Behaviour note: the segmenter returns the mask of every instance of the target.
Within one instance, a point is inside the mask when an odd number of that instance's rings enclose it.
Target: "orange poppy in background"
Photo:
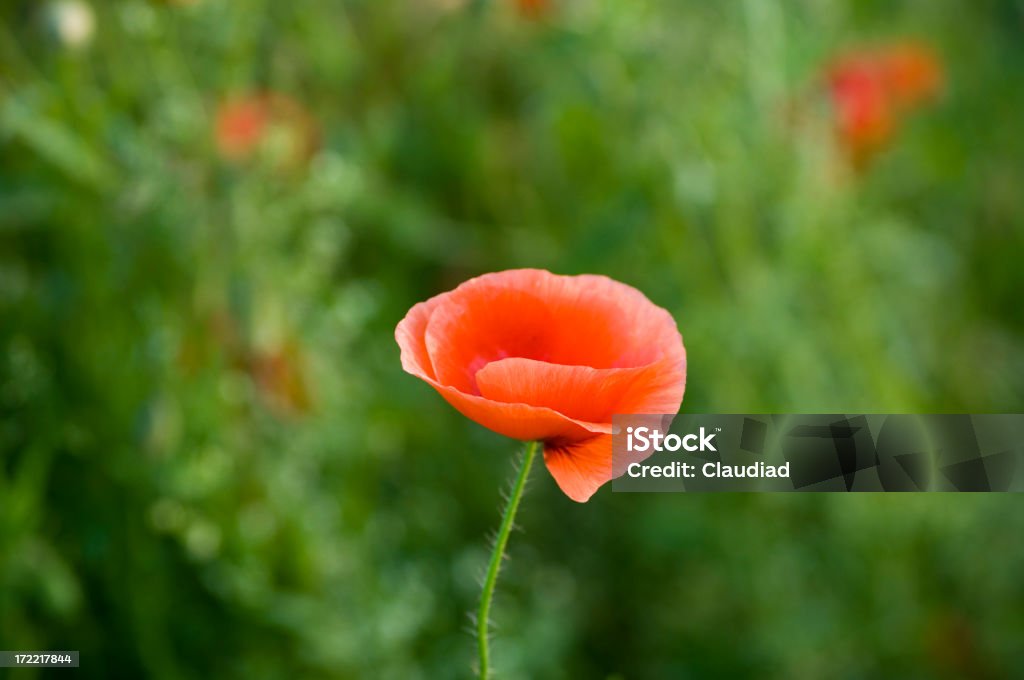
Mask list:
[[[551,0],[515,0],[515,5],[521,16],[530,19],[539,19],[545,16],[550,9]]]
[[[686,358],[682,338],[671,315],[632,287],[598,275],[560,276],[543,270],[521,269],[483,275],[413,307],[395,329],[404,370],[426,381],[463,415],[496,432],[517,439],[543,441],[545,464],[563,492],[575,501],[586,502],[600,486],[612,478],[612,415],[626,413],[677,414],[685,392]]]
[[[905,115],[936,97],[942,91],[943,74],[939,57],[927,46],[918,42],[905,41],[883,46],[850,52],[833,61],[828,67],[826,77],[836,118],[836,128],[841,142],[856,163],[862,164],[891,141]]]
[[[880,68],[887,90],[898,108],[907,109],[926,103],[939,95],[943,87],[944,77],[938,56],[928,46],[917,43],[907,42],[891,46],[880,55]]]
[[[309,159],[316,149],[318,136],[315,122],[302,106],[289,97],[274,93],[259,93],[239,96],[223,101],[218,108],[214,128],[214,134],[217,150],[223,158],[233,161],[245,160],[255,154],[272,135],[280,136],[284,144],[282,163],[286,165],[297,165]]]
[[[221,155],[227,158],[237,159],[247,155],[253,151],[263,137],[271,122],[271,110],[266,97],[247,97],[227,101],[218,109],[216,121],[216,142]]]

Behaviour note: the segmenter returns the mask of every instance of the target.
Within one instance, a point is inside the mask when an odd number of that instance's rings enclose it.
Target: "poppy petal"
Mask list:
[[[575,419],[598,423],[610,423],[613,415],[619,413],[677,413],[682,400],[685,382],[685,360],[663,360],[644,367],[624,369],[598,369],[582,366],[564,366],[520,358],[509,358],[490,363],[476,373],[476,380],[481,396],[500,402],[527,404],[546,407]]]
[[[576,443],[561,446],[549,445],[545,446],[544,455],[546,466],[561,490],[574,501],[582,503],[588,501],[600,486],[612,479],[612,435],[602,435]]]
[[[555,440],[572,442],[590,438],[599,433],[611,433],[612,423],[587,422],[572,418],[548,408],[518,403],[502,403],[474,395],[469,395],[453,388],[428,381],[445,399],[462,414],[481,425],[498,433],[518,440]]]
[[[681,346],[681,339],[671,314],[655,305],[636,289],[603,276],[558,276],[542,270],[512,270],[471,279],[454,290],[433,313],[426,329],[427,351],[437,371],[437,380],[476,394],[473,374],[489,362],[510,357],[521,357],[557,364],[587,366],[594,368],[624,368],[648,365],[663,356],[663,348]]]
[[[411,374],[426,380],[436,380],[436,375],[423,339],[428,322],[434,310],[442,300],[443,294],[429,299],[413,306],[406,316],[397,326],[395,336],[401,352],[401,363],[404,370]]]
[[[610,432],[611,424],[585,422],[571,418],[547,408],[523,404],[510,404],[497,402],[442,384],[438,381],[423,339],[430,318],[442,303],[445,295],[440,295],[414,306],[396,328],[396,338],[401,350],[401,362],[404,370],[426,381],[463,415],[496,432],[517,439],[525,440],[557,438],[572,441],[590,437],[599,432]]]
[[[479,394],[474,378],[477,371],[492,361],[512,356],[549,360],[551,340],[550,333],[557,325],[555,317],[545,301],[526,291],[497,287],[477,287],[472,293],[458,296],[454,293],[433,311],[425,330],[425,346],[440,382],[471,394]]]

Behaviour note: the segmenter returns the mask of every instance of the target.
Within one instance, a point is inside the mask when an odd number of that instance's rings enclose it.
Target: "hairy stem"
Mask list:
[[[477,630],[479,661],[478,668],[479,677],[486,680],[489,676],[490,670],[489,641],[489,614],[497,579],[515,517],[539,443],[535,441],[529,443],[505,507],[485,578],[476,620]]]

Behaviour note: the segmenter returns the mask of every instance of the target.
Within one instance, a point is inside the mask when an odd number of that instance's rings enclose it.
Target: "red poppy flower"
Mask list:
[[[413,307],[395,330],[404,369],[430,384],[461,413],[485,427],[512,438],[543,441],[545,464],[560,487],[571,499],[584,503],[601,485],[612,478],[612,415],[619,413],[677,413],[684,394],[686,362],[682,338],[671,315],[631,287],[599,275],[559,276],[546,271],[523,269],[483,275]]]
[[[903,109],[912,108],[935,98],[943,88],[943,75],[939,58],[927,45],[911,42],[904,42],[892,46],[883,52],[879,57],[882,74],[887,88],[896,105]]]
[[[225,158],[240,158],[251,153],[263,137],[271,121],[271,112],[265,97],[252,97],[228,101],[221,106],[217,114],[216,127],[216,138],[218,149]]]
[[[550,11],[550,0],[514,0],[520,15],[528,19],[536,20],[544,17]]]
[[[942,87],[942,70],[938,57],[925,45],[909,41],[904,41],[878,47],[851,52],[833,62],[828,68],[827,79],[836,116],[836,126],[841,141],[850,153],[855,162],[862,163],[891,140],[903,116],[937,95]]]
[[[214,132],[217,149],[223,158],[234,161],[243,160],[252,156],[271,135],[280,136],[285,143],[283,165],[296,166],[307,160],[316,149],[318,136],[316,126],[303,107],[291,98],[279,94],[269,93],[265,94],[251,94],[227,100],[220,105],[217,112]]]
[[[836,117],[836,126],[840,138],[855,159],[863,159],[889,142],[895,127],[895,112],[883,79],[875,61],[862,57],[851,57],[836,64],[829,72],[829,84]]]

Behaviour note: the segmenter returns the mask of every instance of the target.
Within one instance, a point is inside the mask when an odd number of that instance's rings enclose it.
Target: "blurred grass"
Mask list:
[[[85,45],[63,42],[52,3],[10,2],[0,9],[0,646],[6,649],[79,649],[89,677],[465,677],[471,672],[469,620],[514,445],[466,421],[400,368],[392,330],[409,306],[478,273],[521,266],[607,274],[640,288],[678,319],[690,356],[686,409],[693,412],[1011,412],[1024,407],[1024,312],[1019,261],[1024,243],[1024,135],[1024,15],[1018,1],[859,3],[555,2],[546,19],[528,20],[499,0],[448,10],[442,1],[93,3],[95,30]],[[1014,496],[625,496],[603,491],[584,507],[568,502],[542,470],[532,480],[497,601],[496,663],[506,677],[1017,677],[1022,675],[1022,519]],[[893,143],[861,173],[848,168],[835,142],[820,71],[839,48],[907,36],[928,41],[943,56],[948,88],[940,101],[908,120]],[[259,91],[287,95],[315,121],[316,152],[297,162],[274,135],[249,159],[219,158],[213,132],[220,101]]]

